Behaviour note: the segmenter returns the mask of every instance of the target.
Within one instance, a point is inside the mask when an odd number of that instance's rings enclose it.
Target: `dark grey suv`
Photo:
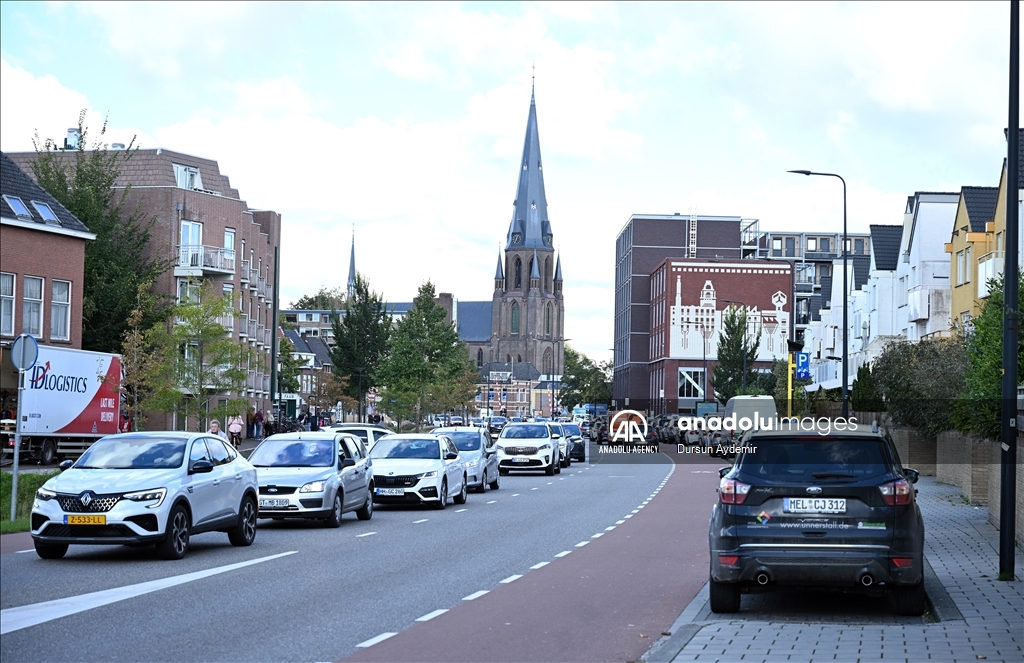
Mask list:
[[[713,509],[709,525],[711,611],[718,613],[738,612],[742,593],[790,586],[827,587],[876,595],[891,594],[896,614],[917,615],[924,613],[923,562],[924,524],[915,499],[918,471],[903,468],[891,439],[876,432],[863,431],[821,434],[813,432],[759,431],[744,437],[743,448],[732,467],[722,468],[718,502]]]

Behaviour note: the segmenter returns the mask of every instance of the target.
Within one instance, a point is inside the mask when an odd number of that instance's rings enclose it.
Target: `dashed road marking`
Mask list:
[[[368,532],[362,534],[356,535],[356,538],[361,538],[366,537],[377,534],[377,532]]]
[[[447,609],[438,609],[424,615],[414,620],[420,622],[424,622],[429,621],[447,612]]]
[[[624,520],[620,520],[616,521],[616,525],[619,525],[624,524],[625,520],[623,519]]]
[[[490,592],[487,590],[481,590],[462,598],[463,601],[470,601],[480,597]]]
[[[538,487],[534,487],[532,488],[530,489],[532,490],[538,490]]]
[[[566,550],[568,551],[563,551],[559,553],[554,556],[556,558],[561,558],[566,556],[572,552],[571,550]]]
[[[613,525],[605,528],[605,531],[611,531],[615,529],[617,527]]]
[[[421,519],[419,520],[413,521],[413,524],[417,524],[427,522],[430,520],[428,519]]]
[[[551,562],[544,561],[546,562],[541,562],[530,567],[530,569],[535,570],[539,569],[549,564]]]
[[[467,510],[466,508],[462,508],[455,511],[455,513],[459,513],[463,512]]]
[[[512,494],[511,497],[516,497],[520,496],[520,494]]]
[[[551,485],[554,483],[552,482],[547,482],[547,485]]]
[[[594,539],[599,538],[605,534],[603,532],[595,534],[590,538]]]
[[[500,581],[499,580],[499,584],[507,584],[512,582],[522,577],[521,573],[516,575],[513,575]]]
[[[497,500],[491,500],[485,503],[489,504],[492,504],[497,502]]]
[[[356,645],[354,646],[357,648],[367,648],[379,643],[397,634],[394,632],[386,632],[381,634]]]
[[[583,541],[581,542],[576,544],[575,547],[578,548],[582,547],[588,544],[589,544],[590,541]]]
[[[633,514],[634,514],[638,513],[638,509],[636,509],[631,512]]]

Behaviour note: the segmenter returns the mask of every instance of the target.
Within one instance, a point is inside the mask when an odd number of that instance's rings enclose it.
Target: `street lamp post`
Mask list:
[[[815,172],[806,170],[791,170],[787,172],[809,176],[828,176],[837,178],[842,182],[843,190],[843,238],[842,243],[843,265],[843,314],[842,318],[843,330],[842,372],[842,415],[845,419],[849,416],[848,369],[848,270],[847,204],[846,185],[845,181],[840,175],[832,173]]]

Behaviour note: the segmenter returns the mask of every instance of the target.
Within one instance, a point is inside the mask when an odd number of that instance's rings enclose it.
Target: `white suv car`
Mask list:
[[[170,432],[140,432],[114,435],[99,439],[73,464],[68,460],[60,465],[65,471],[49,480],[37,491],[31,515],[31,533],[38,556],[47,559],[62,559],[71,544],[122,544],[155,543],[159,555],[166,559],[179,559],[186,554],[191,535],[211,531],[226,532],[233,546],[251,546],[256,534],[258,488],[255,468],[222,438],[209,434]]]
[[[505,475],[511,470],[535,470],[542,469],[550,476],[561,472],[560,436],[552,430],[546,422],[536,423],[509,423],[502,430],[496,442],[496,448],[500,474]]]

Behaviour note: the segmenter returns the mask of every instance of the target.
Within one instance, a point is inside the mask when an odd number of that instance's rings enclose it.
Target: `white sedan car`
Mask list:
[[[454,495],[454,503],[465,504],[468,492],[467,471],[465,463],[451,439],[444,435],[430,434],[402,434],[388,436],[380,440],[368,454],[372,462],[374,490],[374,501],[379,504],[430,504],[437,509],[444,509],[450,496]]]

